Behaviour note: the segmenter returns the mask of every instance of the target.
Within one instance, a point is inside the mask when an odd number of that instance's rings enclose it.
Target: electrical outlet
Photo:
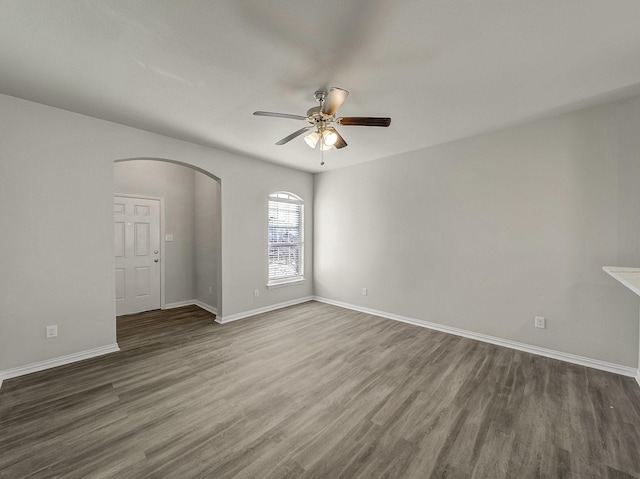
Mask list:
[[[536,316],[534,322],[535,320],[535,327],[538,328],[545,329],[546,327],[546,321],[544,317],[542,317]]]
[[[58,334],[57,325],[51,325],[46,327],[46,338],[48,339],[52,338],[57,337]]]
[[[254,291],[254,298],[258,298],[259,296],[260,291],[257,289],[255,290]]]
[[[363,296],[367,296],[368,295],[368,291],[367,288],[362,288],[362,294]]]

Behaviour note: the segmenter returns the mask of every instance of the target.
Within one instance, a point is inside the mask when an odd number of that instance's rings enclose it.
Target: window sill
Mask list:
[[[267,283],[267,289],[273,289],[287,286],[291,286],[301,284],[307,281],[303,278],[296,278],[294,279],[281,281],[279,282]]]

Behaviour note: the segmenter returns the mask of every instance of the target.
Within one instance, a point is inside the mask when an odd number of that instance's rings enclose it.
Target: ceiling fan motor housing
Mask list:
[[[319,117],[321,108],[320,106],[316,106],[307,110],[307,117],[311,118],[312,117]]]

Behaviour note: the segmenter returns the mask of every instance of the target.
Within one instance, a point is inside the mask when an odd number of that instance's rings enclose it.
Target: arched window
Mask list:
[[[303,226],[304,208],[303,199],[291,193],[281,191],[269,194],[268,214],[268,286],[279,285],[302,280],[304,279],[304,230]]]

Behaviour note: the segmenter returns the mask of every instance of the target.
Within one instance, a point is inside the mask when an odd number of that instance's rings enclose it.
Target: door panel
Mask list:
[[[140,298],[144,297],[149,296],[150,292],[149,288],[150,284],[150,272],[148,267],[135,267],[135,294],[136,298]]]
[[[150,214],[150,210],[149,206],[145,205],[134,205],[134,215],[137,216],[149,216]]]
[[[115,236],[114,234],[115,240],[115,256],[119,258],[124,257],[125,251],[125,222],[115,222],[114,226],[115,232],[114,230]]]
[[[122,197],[116,196],[114,202],[114,216],[116,303],[116,315],[130,314],[160,308],[160,200]]]
[[[150,230],[149,232],[150,225],[147,223],[140,223],[136,222],[134,231],[135,237],[135,255],[139,257],[144,256],[150,256]]]

